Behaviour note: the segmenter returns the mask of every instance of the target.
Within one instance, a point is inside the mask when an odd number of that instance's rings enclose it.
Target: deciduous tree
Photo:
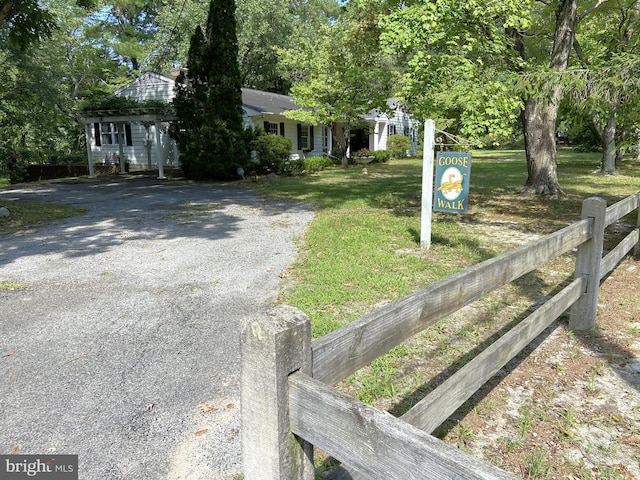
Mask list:
[[[300,41],[296,49],[286,52],[286,63],[295,74],[296,81],[292,88],[292,94],[296,102],[302,109],[286,113],[291,118],[313,125],[322,124],[331,126],[335,141],[342,151],[342,164],[346,165],[350,142],[351,131],[362,124],[364,115],[373,109],[388,110],[387,99],[391,93],[395,75],[390,60],[380,53],[378,41],[379,32],[376,20],[355,10],[335,20],[333,24],[322,26],[318,38],[308,37]]]
[[[297,3],[284,0],[238,0],[236,12],[236,28],[238,47],[238,58],[242,85],[246,87],[287,94],[291,83],[288,72],[281,66],[278,51],[289,46],[295,37],[293,31],[297,22],[295,12],[300,7]],[[183,0],[185,1],[167,3],[159,13],[157,18],[158,28],[153,47],[153,57],[149,63],[155,69],[161,71],[177,65],[186,65],[189,45],[189,36],[183,32],[193,32],[197,25],[205,25],[207,12],[206,4],[198,0]]]
[[[38,0],[0,0],[0,47],[5,48],[13,46],[23,49],[30,44],[49,36],[52,30],[55,26],[55,20],[53,16]]]
[[[521,61],[512,47],[512,41],[507,31],[526,29],[530,22],[527,5],[515,0],[503,1],[488,1],[474,0],[463,2],[448,0],[437,0],[432,2],[417,2],[402,6],[381,8],[382,44],[386,52],[395,56],[402,73],[401,94],[420,116],[434,118],[440,128],[482,144],[497,143],[514,138],[522,100],[513,88],[511,73],[521,67]]]
[[[628,0],[603,5],[589,17],[580,22],[574,46],[581,69],[577,72],[583,80],[581,87],[573,97],[581,110],[586,112],[591,118],[593,127],[599,137],[603,153],[600,170],[604,174],[614,174],[616,170],[616,162],[622,149],[626,147],[624,139],[625,128],[630,132],[629,139],[637,138],[636,130],[638,123],[638,108],[640,101],[640,86],[638,76],[638,56],[640,45],[638,26],[640,14],[640,0]]]
[[[522,192],[558,198],[562,193],[558,182],[556,156],[556,130],[558,111],[563,92],[563,83],[545,79],[535,92],[525,98],[525,107],[523,113],[523,125],[528,176]],[[555,73],[567,71],[574,40],[577,17],[578,0],[558,0],[555,25],[548,69]],[[525,46],[518,37],[516,44],[524,60],[527,60]]]
[[[3,74],[0,78],[0,157],[3,161],[16,154],[25,161],[44,161],[48,156],[84,152],[84,130],[76,118],[77,108],[84,99],[92,95],[103,97],[123,82],[123,72],[115,61],[109,57],[108,52],[85,37],[88,12],[77,6],[75,0],[48,0],[43,6],[56,25],[47,36],[39,37],[23,49],[14,44],[7,44],[0,52],[0,62],[3,67]]]
[[[119,60],[127,64],[133,72],[138,72],[150,62],[152,54],[151,50],[157,29],[156,18],[160,10],[162,1],[158,0],[114,0],[110,1],[98,0],[83,0],[81,3],[96,12],[92,17],[91,26],[87,26],[87,34],[93,36],[95,41],[109,47]]]

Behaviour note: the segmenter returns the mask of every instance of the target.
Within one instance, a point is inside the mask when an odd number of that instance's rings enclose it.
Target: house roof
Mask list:
[[[367,114],[363,115],[364,120],[375,120],[380,117],[381,113],[380,109],[375,108],[369,111]],[[390,97],[392,98],[388,98],[386,102],[389,109],[393,111],[393,110],[397,109],[400,105],[398,98],[394,97]]]
[[[110,96],[153,96],[156,92],[154,88],[161,84],[164,84],[173,86],[176,78],[170,75],[152,72],[146,72],[110,94]]]
[[[264,113],[281,114],[288,110],[296,110],[300,108],[297,104],[294,103],[291,97],[284,95],[244,88],[242,90],[242,101],[243,105],[254,110],[259,113]]]
[[[174,92],[173,86],[180,69],[173,69],[170,74],[147,72],[111,94],[113,96],[122,96],[131,97],[141,100],[156,99],[171,102]],[[249,116],[264,114],[282,115],[285,111],[294,110],[299,110],[300,106],[296,104],[290,96],[246,88],[242,88],[242,105]],[[364,120],[375,121],[381,117],[387,117],[378,109],[373,109],[363,116]],[[388,108],[393,111],[399,107],[399,102],[397,98],[388,98],[387,103]]]

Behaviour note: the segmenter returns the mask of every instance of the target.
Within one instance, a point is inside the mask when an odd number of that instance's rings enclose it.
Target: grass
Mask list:
[[[558,163],[559,181],[566,195],[561,201],[544,201],[520,196],[519,192],[526,179],[526,165],[523,151],[473,151],[469,215],[459,216],[435,213],[432,225],[432,246],[428,253],[419,249],[420,228],[421,160],[412,159],[369,165],[369,175],[363,175],[359,167],[337,168],[302,177],[283,178],[275,184],[261,183],[258,188],[267,197],[313,203],[317,208],[317,216],[309,231],[299,259],[291,270],[294,285],[282,294],[281,301],[294,305],[311,315],[314,338],[321,336],[357,318],[377,304],[394,300],[464,268],[496,255],[510,246],[481,241],[467,224],[488,218],[517,223],[521,231],[549,233],[580,218],[581,201],[589,195],[600,195],[612,203],[640,189],[640,165],[628,161],[621,166],[619,175],[608,177],[592,174],[599,164],[599,155],[560,150]]]
[[[428,252],[419,250],[421,181],[421,159],[412,159],[369,165],[369,175],[363,175],[359,167],[337,168],[302,177],[284,178],[274,184],[262,183],[257,187],[267,197],[313,203],[317,208],[317,216],[310,228],[300,256],[291,270],[292,287],[283,292],[280,300],[298,307],[311,316],[314,337],[321,336],[357,318],[377,304],[389,302],[506,250],[508,246],[480,240],[467,224],[491,217],[502,222],[516,222],[522,231],[548,233],[580,218],[581,200],[592,195],[599,195],[612,202],[640,190],[640,165],[628,161],[621,166],[619,175],[608,177],[593,174],[599,163],[599,155],[561,150],[558,157],[559,181],[566,195],[561,201],[544,201],[520,196],[519,192],[526,179],[526,165],[523,151],[473,151],[469,216],[434,214],[432,229],[432,247]]]
[[[22,284],[13,280],[0,278],[0,292],[7,291],[12,291],[19,290],[24,288],[26,287]]]
[[[474,151],[468,215],[433,214],[432,243],[430,250],[420,250],[421,160],[411,159],[368,165],[369,175],[363,175],[359,167],[336,168],[298,178],[282,178],[275,184],[259,183],[255,186],[265,197],[312,203],[316,208],[316,218],[309,229],[297,260],[288,272],[287,288],[281,292],[279,301],[298,307],[311,317],[313,337],[321,336],[358,318],[365,313],[520,244],[532,235],[543,235],[556,231],[580,218],[582,199],[595,195],[605,198],[610,204],[640,190],[640,163],[624,161],[615,177],[598,175],[599,155],[560,150],[558,157],[558,177],[565,196],[557,201],[521,196],[520,191],[526,179],[526,164],[523,151]],[[532,273],[485,297],[481,304],[444,320],[372,363],[337,386],[342,391],[399,416],[473,357],[481,346],[487,344],[524,317],[541,297],[549,294],[572,274],[575,259],[569,254],[552,261],[545,271]],[[498,444],[520,456],[524,445],[532,441],[530,432],[535,428],[556,429],[559,441],[573,443],[577,434],[578,414],[569,407],[555,410],[535,408],[530,404],[513,421],[513,437],[502,437]],[[464,446],[474,439],[474,426],[447,420],[437,431],[437,436]],[[545,478],[550,468],[539,451],[529,450],[529,456],[522,456],[522,469],[532,478]],[[596,395],[601,366],[597,363],[589,373],[587,386]],[[557,361],[553,374],[561,381],[565,375],[563,364]],[[474,405],[466,409],[484,411],[488,407],[480,400]],[[323,465],[331,461],[323,457],[318,463]],[[515,236],[504,235],[505,229]]]
[[[533,452],[528,455],[526,459],[527,469],[527,478],[531,478],[535,479],[542,478],[547,478],[551,472],[552,466],[547,452],[537,447]]]
[[[80,207],[50,203],[36,203],[8,200],[2,200],[0,206],[6,207],[11,213],[10,217],[0,218],[0,235],[7,235],[16,233],[30,229],[35,226],[73,216],[83,215],[87,210]]]
[[[612,203],[640,190],[640,163],[627,161],[620,166],[618,175],[607,177],[593,174],[599,163],[599,155],[560,150],[558,157],[558,176],[566,197],[556,202],[518,195],[527,175],[523,151],[474,151],[468,215],[434,214],[431,249],[420,250],[421,160],[411,159],[368,165],[368,176],[358,167],[329,169],[319,173],[293,178],[281,178],[278,183],[259,182],[254,185],[265,197],[310,203],[316,206],[316,217],[300,247],[299,257],[287,273],[287,288],[280,293],[279,301],[295,306],[310,315],[315,338],[353,321],[369,311],[509,249],[523,237],[547,234],[579,219],[582,199],[597,194]],[[571,255],[554,260],[545,272],[534,272],[485,297],[481,304],[446,319],[395,349],[340,384],[339,388],[353,396],[399,415],[468,361],[486,344],[523,318],[538,299],[552,290],[573,271],[574,261]],[[513,421],[513,435],[501,437],[497,442],[516,455],[532,441],[532,430],[544,426],[559,432],[557,443],[573,444],[578,436],[582,413],[565,406],[540,408],[527,405]],[[55,217],[44,208],[61,209],[59,218],[83,213],[60,206],[15,203],[6,205],[14,214],[7,223],[0,219],[0,234],[23,230]],[[465,422],[446,422],[438,436],[467,447],[482,431]],[[521,464],[531,478],[544,478],[550,470],[538,451],[529,449]],[[597,395],[603,366],[596,362],[582,377],[593,395]],[[478,400],[476,409],[488,418],[500,414],[494,400]],[[189,212],[176,214],[180,220],[203,214],[211,205],[189,205]],[[579,340],[567,334],[571,344],[570,361],[580,361]],[[560,383],[568,373],[563,361],[557,361],[552,373]],[[320,469],[331,469],[335,462],[321,455],[315,460]],[[629,334],[640,338],[640,328],[629,325]],[[637,304],[635,297],[624,301]]]

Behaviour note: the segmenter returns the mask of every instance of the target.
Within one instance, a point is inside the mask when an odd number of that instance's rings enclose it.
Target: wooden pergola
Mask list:
[[[148,133],[151,125],[155,125],[156,161],[158,168],[158,178],[164,179],[164,167],[160,151],[160,131],[161,123],[176,120],[175,114],[171,108],[148,107],[150,108],[140,107],[142,108],[110,109],[100,109],[84,111],[80,114],[79,119],[85,126],[89,172],[91,178],[95,178],[94,165],[91,148],[94,133],[91,125],[95,123],[111,123],[116,124],[119,132],[124,131],[124,123],[138,123],[143,125]],[[121,174],[125,173],[124,142],[123,135],[118,134],[118,143]],[[151,170],[151,149],[148,147],[148,166]]]

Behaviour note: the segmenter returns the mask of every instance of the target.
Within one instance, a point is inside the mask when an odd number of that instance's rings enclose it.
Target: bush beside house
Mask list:
[[[287,173],[289,157],[292,147],[292,142],[287,138],[277,135],[266,134],[263,130],[257,129],[255,138],[251,143],[251,150],[256,152],[256,157],[251,166],[251,174],[264,174],[275,173],[279,175]]]
[[[387,140],[387,147],[388,151],[390,151],[393,158],[406,158],[408,153],[411,149],[411,141],[408,137],[401,135],[390,135]]]

